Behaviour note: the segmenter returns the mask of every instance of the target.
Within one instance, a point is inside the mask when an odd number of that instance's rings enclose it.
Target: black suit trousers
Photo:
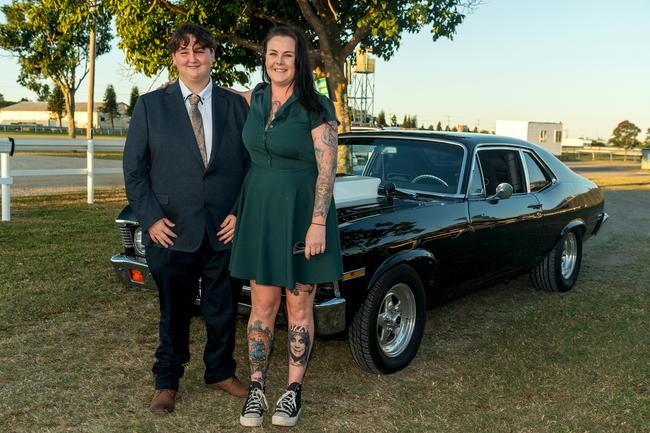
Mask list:
[[[241,281],[231,279],[228,269],[230,250],[216,251],[212,249],[206,233],[200,248],[194,252],[180,252],[156,246],[147,247],[146,257],[149,268],[159,289],[160,311],[160,344],[155,353],[156,359],[152,369],[155,376],[155,389],[178,389],[179,381],[184,372],[184,365],[190,361],[189,340],[190,323],[193,313],[193,306],[199,290],[199,278],[201,289],[201,311],[205,321],[207,333],[207,340],[204,351],[205,374],[204,378],[206,383],[215,383],[235,375],[236,364],[232,356],[235,342],[235,322],[238,299],[241,287]]]

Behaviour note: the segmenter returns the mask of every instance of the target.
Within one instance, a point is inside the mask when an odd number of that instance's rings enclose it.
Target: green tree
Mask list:
[[[139,90],[137,86],[133,86],[130,96],[129,104],[126,110],[126,115],[130,117],[132,116],[132,113],[136,103],[139,96]]]
[[[478,4],[480,0],[415,0],[393,1],[363,0],[232,0],[228,1],[210,0],[107,0],[115,14],[117,32],[120,38],[119,47],[125,51],[127,60],[138,71],[153,76],[172,64],[164,43],[175,26],[183,22],[195,22],[208,27],[221,42],[213,69],[215,82],[229,85],[235,82],[247,83],[250,74],[258,64],[262,40],[269,29],[278,24],[289,25],[303,30],[308,39],[312,63],[319,77],[326,77],[328,90],[335,107],[342,131],[349,131],[351,126],[347,92],[348,81],[345,72],[347,59],[355,57],[356,48],[369,49],[384,60],[389,60],[398,50],[403,32],[414,33],[426,27],[430,28],[433,41],[446,37],[451,39],[469,11]],[[344,147],[340,147],[338,166],[344,171],[351,167],[351,153]]]
[[[54,86],[53,91],[51,92],[47,101],[48,103],[48,111],[58,119],[59,128],[62,128],[62,120],[63,116],[66,112],[65,99],[63,94],[58,86]]]
[[[479,131],[478,132],[478,128],[476,125],[472,131],[474,133],[478,133]]]
[[[380,126],[386,126],[386,118],[384,110],[382,110],[378,113],[376,123]]]
[[[397,127],[398,125],[397,121],[397,117],[394,113],[391,117],[391,121],[390,126],[393,127]]]
[[[449,125],[446,125],[444,129],[444,130],[448,132],[452,130],[451,129]]]
[[[403,118],[402,122],[400,126],[403,128],[409,128],[410,126],[410,119],[408,115],[405,115]]]
[[[641,131],[641,129],[631,122],[624,120],[617,125],[617,126],[613,131],[612,136],[608,142],[614,145],[614,146],[623,147],[627,149],[636,147],[640,145],[640,143],[637,137]]]
[[[417,128],[417,115],[414,115],[410,120],[410,127],[413,128]]]
[[[436,131],[443,131],[443,129],[440,121],[439,121],[436,126]]]
[[[52,80],[64,95],[68,124],[68,134],[74,137],[74,108],[76,91],[88,72],[88,46],[90,29],[95,25],[96,37],[96,57],[110,51],[110,42],[112,35],[110,31],[111,17],[107,9],[100,4],[96,10],[82,4],[77,0],[15,0],[11,3],[1,7],[6,22],[0,25],[0,47],[17,57],[21,70],[18,79],[20,84],[41,95],[46,85],[45,80]]]
[[[435,130],[434,129],[434,128],[433,124],[430,124],[427,129],[431,131]]]
[[[120,115],[116,99],[116,94],[112,85],[110,83],[106,89],[103,101],[103,105],[100,111],[109,116],[111,124],[111,128],[114,128],[114,119]]]

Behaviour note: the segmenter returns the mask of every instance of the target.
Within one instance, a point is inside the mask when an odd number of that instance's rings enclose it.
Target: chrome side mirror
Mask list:
[[[513,194],[514,190],[512,186],[508,183],[503,183],[497,184],[496,190],[494,195],[488,198],[488,200],[499,200],[506,199],[510,198]]]

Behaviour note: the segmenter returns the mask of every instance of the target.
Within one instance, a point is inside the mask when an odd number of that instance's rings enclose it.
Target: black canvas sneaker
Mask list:
[[[302,387],[300,383],[294,382],[288,386],[287,390],[279,399],[276,404],[275,412],[272,418],[272,424],[278,426],[292,427],[295,426],[299,418],[301,410],[301,389]]]
[[[261,383],[257,381],[251,381],[249,385],[249,391],[240,416],[240,423],[242,426],[253,427],[261,426],[263,421],[263,415],[264,411],[268,410],[268,403]]]

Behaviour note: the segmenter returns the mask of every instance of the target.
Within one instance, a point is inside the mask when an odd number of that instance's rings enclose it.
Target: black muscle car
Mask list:
[[[494,135],[405,131],[368,131],[341,135],[339,144],[347,149],[348,164],[340,169],[335,192],[344,270],[341,280],[318,286],[314,307],[317,334],[324,335],[347,331],[353,357],[362,369],[377,373],[392,373],[407,366],[416,354],[422,338],[427,307],[520,272],[529,271],[533,286],[548,291],[568,291],[575,285],[581,265],[583,242],[596,233],[607,219],[602,192],[594,183],[576,174],[546,150],[526,141]],[[138,223],[128,205],[117,219],[125,251],[110,259],[125,287],[143,286],[156,288],[148,272]],[[250,287],[243,286],[239,312],[246,313],[250,307]]]

